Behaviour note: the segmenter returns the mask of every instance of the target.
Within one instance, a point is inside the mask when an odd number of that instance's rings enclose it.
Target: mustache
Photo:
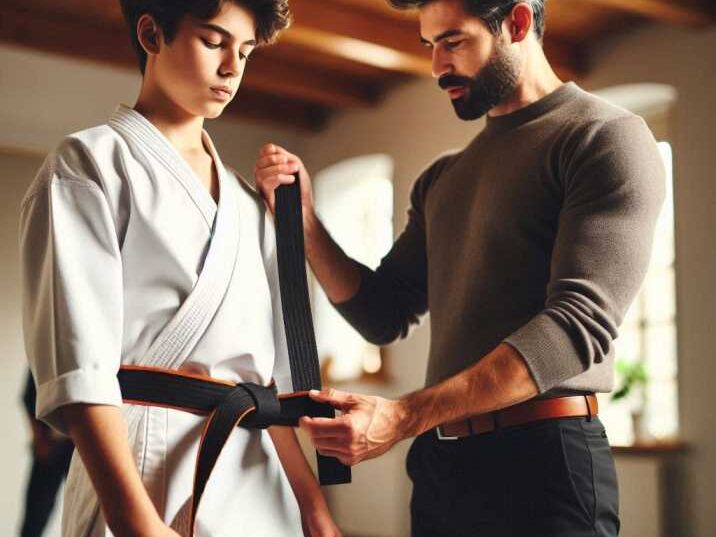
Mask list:
[[[440,88],[444,90],[450,87],[467,86],[473,81],[470,78],[457,75],[444,75],[438,79],[438,84]]]

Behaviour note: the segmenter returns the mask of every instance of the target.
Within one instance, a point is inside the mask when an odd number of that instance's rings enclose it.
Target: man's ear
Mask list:
[[[144,13],[146,14],[141,15],[137,23],[137,36],[140,44],[147,54],[157,54],[160,49],[160,40],[161,30],[159,26],[151,15]]]
[[[533,22],[533,11],[530,5],[524,2],[516,5],[510,14],[505,20],[513,43],[522,42],[528,35],[532,28]]]

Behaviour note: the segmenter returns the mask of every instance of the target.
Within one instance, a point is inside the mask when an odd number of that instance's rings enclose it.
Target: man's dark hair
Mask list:
[[[254,15],[256,22],[256,36],[258,45],[269,44],[275,40],[279,33],[291,24],[291,15],[288,5],[288,0],[120,0],[121,8],[129,29],[131,42],[139,60],[140,71],[144,74],[147,60],[147,55],[139,42],[136,29],[139,18],[144,14],[150,14],[162,30],[165,40],[170,43],[176,35],[177,29],[182,18],[188,15],[201,20],[209,20],[218,14],[225,3],[232,2],[248,10]]]
[[[501,34],[501,25],[505,17],[510,13],[514,6],[520,3],[525,3],[531,6],[534,14],[533,21],[533,28],[538,40],[542,41],[545,23],[545,0],[463,0],[466,12],[483,20],[494,35]],[[393,7],[401,9],[419,8],[436,0],[388,0]]]

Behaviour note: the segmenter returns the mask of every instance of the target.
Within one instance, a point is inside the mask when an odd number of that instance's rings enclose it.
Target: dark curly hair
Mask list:
[[[501,25],[504,19],[511,11],[514,6],[520,3],[525,3],[531,6],[534,14],[533,19],[533,29],[540,43],[544,35],[545,19],[545,0],[463,0],[466,12],[482,19],[494,35],[499,35],[501,31]],[[436,0],[387,0],[396,9],[406,9],[419,8]]]
[[[171,42],[174,38],[179,24],[183,17],[189,15],[202,20],[208,20],[217,15],[226,2],[232,2],[250,11],[256,19],[256,38],[259,46],[269,44],[275,41],[279,33],[290,26],[292,18],[288,5],[288,0],[120,0],[122,11],[128,26],[132,44],[139,61],[140,71],[144,74],[148,56],[140,44],[136,33],[137,23],[142,14],[148,14],[152,16],[161,29],[167,42]]]

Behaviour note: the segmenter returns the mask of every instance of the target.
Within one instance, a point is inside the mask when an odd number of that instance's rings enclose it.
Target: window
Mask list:
[[[615,359],[622,365],[642,363],[648,377],[646,389],[636,389],[625,399],[612,402],[609,394],[600,394],[601,414],[613,445],[630,445],[636,441],[661,440],[675,437],[678,432],[675,272],[673,181],[672,151],[669,143],[661,142],[659,146],[667,172],[666,198],[656,226],[652,255],[647,275],[640,292],[628,311],[620,330],[620,336],[615,342]],[[642,409],[642,439],[635,438],[634,427],[640,426],[632,421],[632,413],[637,413]],[[617,373],[615,390],[618,390],[625,380]]]
[[[615,358],[622,369],[641,364],[648,378],[645,389],[636,388],[624,399],[613,401],[611,396],[624,385],[624,375],[618,372],[615,379],[615,391],[611,394],[600,394],[600,413],[613,445],[626,445],[653,440],[667,440],[678,435],[677,353],[674,222],[673,177],[672,147],[664,141],[658,144],[666,170],[666,197],[656,225],[651,261],[642,288],[626,314],[615,343]],[[596,91],[599,96],[644,118],[657,140],[669,140],[671,113],[677,98],[676,90],[668,85],[648,83],[615,86]],[[635,438],[635,430],[641,430],[641,438]]]
[[[349,256],[374,269],[393,244],[393,161],[388,155],[377,154],[358,157],[343,161],[320,172],[314,177],[314,194],[316,211],[333,238]],[[333,308],[317,282],[312,286],[317,345],[324,375],[333,383],[358,379],[368,375],[374,375],[381,371],[382,363],[380,348],[366,342]]]

